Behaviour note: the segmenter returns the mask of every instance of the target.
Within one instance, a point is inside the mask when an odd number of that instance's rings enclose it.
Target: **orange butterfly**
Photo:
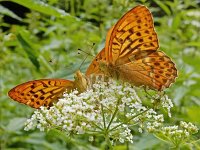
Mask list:
[[[13,99],[19,102],[30,106],[34,108],[38,108],[41,106],[50,106],[55,102],[57,101],[60,96],[62,96],[62,93],[66,91],[70,91],[74,89],[76,89],[80,92],[82,92],[86,90],[87,86],[87,80],[82,74],[80,71],[77,71],[75,75],[75,80],[73,81],[62,79],[43,79],[26,82],[19,85],[15,87],[8,92],[8,95]]]
[[[164,52],[156,50],[159,48],[157,35],[154,29],[152,14],[150,12],[145,6],[140,5],[135,7],[126,13],[109,31],[107,35],[106,40],[105,48],[103,48],[92,62],[86,72],[86,76],[94,75],[103,74],[116,79],[131,83],[136,86],[140,86],[142,85],[150,88],[156,90],[160,91],[170,86],[171,83],[175,82],[175,78],[177,77],[177,70],[174,63],[172,61]]]

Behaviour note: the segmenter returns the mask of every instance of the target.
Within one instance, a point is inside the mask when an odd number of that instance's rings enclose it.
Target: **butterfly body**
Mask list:
[[[74,90],[76,88],[79,92],[80,93],[86,91],[89,85],[87,84],[91,83],[87,81],[90,80],[85,76],[78,70],[75,74],[74,79],[75,77],[74,84]]]

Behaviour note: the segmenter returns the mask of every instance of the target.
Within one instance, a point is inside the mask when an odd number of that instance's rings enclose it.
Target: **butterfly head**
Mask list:
[[[85,76],[79,71],[81,70],[78,70],[75,74],[74,79],[75,77],[74,85],[75,83],[75,89],[76,87],[79,92],[83,92],[86,91],[87,87],[87,80]]]
[[[118,73],[117,68],[113,65],[114,64],[108,63],[105,61],[99,61],[99,67],[101,71],[101,73],[102,71],[104,75],[108,77],[115,78],[113,79],[118,79]]]
[[[102,72],[106,75],[110,74],[109,73],[109,67],[108,69],[109,64],[105,61],[102,60],[98,62],[99,64],[99,68],[101,71]]]

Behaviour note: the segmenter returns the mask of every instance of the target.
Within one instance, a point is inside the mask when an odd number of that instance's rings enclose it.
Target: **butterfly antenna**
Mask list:
[[[90,53],[87,52],[81,49],[78,49],[79,52],[78,53],[79,55],[81,51],[82,52],[88,55],[89,56],[96,57]],[[94,42],[91,46],[90,44],[91,47],[89,49],[90,51],[94,48],[95,44]]]
[[[89,56],[96,57],[90,53],[87,52],[79,48],[78,50],[78,54],[82,54],[80,53],[82,52],[86,54],[86,56],[83,60],[79,68],[80,71],[80,69],[88,57]],[[90,48],[90,51],[94,48],[95,44],[96,43],[93,43]]]
[[[43,59],[47,60],[45,61],[45,65],[48,69],[49,71],[50,69],[51,73],[52,73],[56,72],[54,71],[57,70],[58,66],[58,60],[54,58],[50,57],[51,58],[44,58],[46,57],[42,58]],[[47,65],[47,63],[48,63],[48,64]]]
[[[88,57],[88,55],[86,55],[86,56],[79,67],[79,71],[80,69]]]
[[[78,54],[82,54],[79,52],[82,52],[90,56],[95,56],[91,54],[84,51],[80,49],[78,49]]]
[[[73,72],[74,72],[76,71],[72,69],[71,66],[67,66],[65,67]]]

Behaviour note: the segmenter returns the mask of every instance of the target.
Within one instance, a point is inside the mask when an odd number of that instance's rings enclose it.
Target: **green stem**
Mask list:
[[[127,122],[131,121],[132,119],[148,111],[149,109],[146,110],[140,113],[133,116],[129,119],[128,120]],[[125,123],[122,123],[116,126],[109,130],[111,131],[117,128],[123,124]]]
[[[92,123],[93,125],[102,131],[104,130],[93,122]]]
[[[113,148],[108,134],[107,130],[106,130],[104,135],[106,143],[105,150],[112,150]]]
[[[129,150],[129,142],[126,142],[126,150]]]
[[[112,116],[110,121],[107,127],[106,126],[106,121],[104,113],[103,105],[101,103],[101,109],[103,118],[104,126],[104,135],[106,143],[106,145],[105,149],[108,150],[112,150],[113,148],[111,142],[110,141],[109,134],[108,130],[109,132],[109,128],[115,117],[118,111],[118,108],[119,100],[118,100],[116,108],[113,115]]]
[[[115,111],[106,129],[107,130],[108,130],[110,126],[116,115],[118,111],[118,108],[119,100],[118,100]]]
[[[101,103],[101,110],[103,119],[104,129],[106,128],[106,123],[104,113],[103,105]]]

